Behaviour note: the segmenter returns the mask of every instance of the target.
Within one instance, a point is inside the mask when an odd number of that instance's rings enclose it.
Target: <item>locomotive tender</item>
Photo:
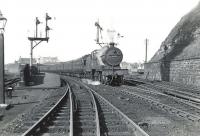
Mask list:
[[[120,64],[122,62],[123,56],[122,52],[119,48],[115,47],[115,43],[111,42],[113,43],[109,43],[109,45],[105,46],[98,50],[93,51],[92,53],[75,60],[64,62],[59,63],[54,65],[48,65],[40,66],[40,70],[44,72],[52,72],[66,75],[70,76],[74,76],[82,78],[87,78],[99,81],[104,84],[115,85],[119,85],[123,83],[124,75],[128,74],[128,70],[126,69],[121,69]]]

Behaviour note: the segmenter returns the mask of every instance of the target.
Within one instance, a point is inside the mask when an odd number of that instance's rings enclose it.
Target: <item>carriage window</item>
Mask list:
[[[86,66],[86,60],[84,60],[84,66]]]

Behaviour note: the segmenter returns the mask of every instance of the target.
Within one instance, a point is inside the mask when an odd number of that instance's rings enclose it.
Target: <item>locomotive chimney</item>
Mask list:
[[[111,42],[109,43],[110,47],[114,47],[115,43],[113,42]]]

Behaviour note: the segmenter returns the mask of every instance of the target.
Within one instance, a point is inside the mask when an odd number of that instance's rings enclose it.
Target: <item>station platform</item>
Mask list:
[[[60,85],[60,76],[56,74],[49,73],[45,73],[44,82],[43,84],[39,85],[31,86],[31,88],[44,88],[42,87],[46,88],[50,88],[59,87]]]

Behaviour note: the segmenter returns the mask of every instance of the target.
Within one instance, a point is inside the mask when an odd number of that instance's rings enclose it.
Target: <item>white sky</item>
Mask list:
[[[0,0],[1,5],[0,9],[4,15],[8,20],[5,33],[5,63],[9,63],[19,59],[19,56],[25,57],[29,57],[30,51],[30,43],[27,38],[29,36],[33,36],[35,29],[35,17],[39,17],[40,20],[44,22],[45,13],[47,12],[54,19],[50,21],[49,26],[53,29],[50,33],[50,39],[49,43],[43,42],[34,49],[34,57],[54,56],[58,56],[59,60],[64,61],[75,59],[91,52],[99,47],[94,40],[96,36],[96,28],[94,24],[99,18],[100,24],[106,32],[108,28],[113,28],[118,32],[124,36],[124,38],[120,39],[118,47],[121,49],[124,55],[124,61],[131,62],[143,62],[145,55],[145,38],[150,38],[148,50],[148,61],[159,48],[161,44],[165,39],[171,30],[181,18],[198,4],[199,0],[14,0]],[[104,32],[103,37],[108,37]],[[43,24],[39,26],[42,29]]]

